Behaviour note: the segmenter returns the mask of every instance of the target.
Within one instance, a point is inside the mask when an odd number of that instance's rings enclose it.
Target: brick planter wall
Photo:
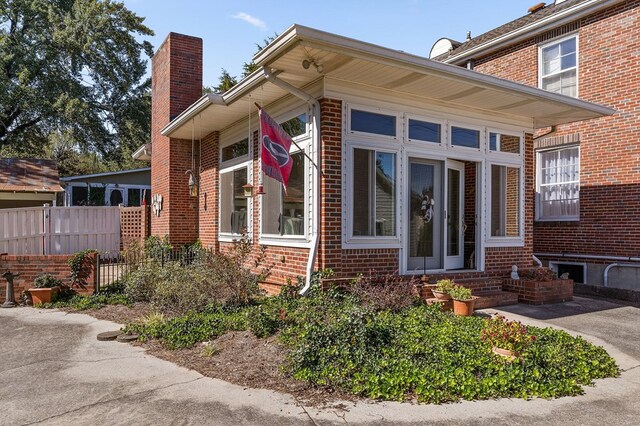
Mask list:
[[[70,276],[71,271],[67,261],[74,255],[5,255],[0,257],[0,271],[4,272],[8,270],[15,274],[20,274],[20,277],[14,279],[14,293],[16,301],[19,301],[21,292],[32,287],[34,279],[39,275],[44,273],[48,273],[57,278],[62,280],[66,285],[71,285]],[[86,289],[74,289],[82,294],[90,294],[93,292],[96,278],[95,270],[96,260],[96,255],[92,254],[92,269],[88,275]],[[5,302],[7,280],[0,278],[0,303]]]
[[[516,293],[518,294],[518,301],[523,303],[539,305],[544,304],[565,302],[573,300],[573,280],[568,280],[558,279],[551,281],[538,281],[505,279],[503,283],[503,290]]]

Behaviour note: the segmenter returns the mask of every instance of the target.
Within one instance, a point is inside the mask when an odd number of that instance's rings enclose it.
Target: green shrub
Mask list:
[[[48,273],[45,273],[38,276],[34,279],[33,286],[35,288],[48,288],[59,287],[63,285],[62,281]]]
[[[163,262],[168,255],[173,249],[173,246],[169,243],[168,236],[164,236],[163,238],[157,237],[159,236],[152,235],[145,240],[144,247],[144,251],[147,257],[159,262]]]
[[[449,279],[441,279],[436,282],[436,287],[435,289],[436,291],[448,294],[452,289],[454,285],[454,284],[453,280]]]
[[[68,260],[68,264],[71,270],[70,278],[71,276],[72,287],[76,287],[85,288],[87,284],[87,280],[92,270],[93,257],[91,255],[98,251],[92,249],[88,249],[77,252]]]
[[[472,294],[471,290],[463,286],[459,285],[455,285],[449,290],[449,294],[454,300],[463,301],[472,300]]]
[[[150,263],[141,265],[138,269],[130,273],[122,279],[125,289],[125,293],[133,302],[150,302],[155,295],[156,287],[161,277],[162,267],[157,264]]]

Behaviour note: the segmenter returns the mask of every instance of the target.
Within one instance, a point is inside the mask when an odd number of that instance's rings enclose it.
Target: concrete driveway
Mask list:
[[[344,403],[344,409],[305,407],[290,396],[266,390],[249,389],[205,377],[197,373],[145,354],[140,348],[116,342],[98,342],[95,337],[97,333],[119,328],[116,324],[95,319],[89,316],[28,308],[0,309],[0,425],[53,424],[123,424],[214,424],[227,425],[246,424],[269,425],[308,424],[315,425],[355,423],[380,424],[400,424],[407,423],[497,425],[527,424],[598,425],[636,425],[640,416],[640,345],[640,309],[608,302],[577,298],[575,302],[545,307],[514,306],[500,309],[509,317],[540,325],[559,326],[604,346],[624,370],[620,378],[597,381],[596,387],[587,387],[585,396],[561,398],[556,400],[501,400],[457,403],[439,406],[368,402]]]

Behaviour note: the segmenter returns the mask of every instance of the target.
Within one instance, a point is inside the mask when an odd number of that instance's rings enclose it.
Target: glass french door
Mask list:
[[[447,176],[446,191],[447,205],[445,213],[446,231],[446,245],[445,268],[449,270],[452,269],[460,269],[464,267],[464,164],[453,161],[448,161],[446,170]]]
[[[443,162],[423,159],[409,159],[409,208],[407,248],[407,271],[412,272],[439,269],[443,269],[442,242],[442,234],[443,196],[442,173]]]

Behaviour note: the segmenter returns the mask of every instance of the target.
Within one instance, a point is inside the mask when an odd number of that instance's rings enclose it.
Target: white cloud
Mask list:
[[[252,25],[253,26],[262,30],[266,30],[267,26],[265,22],[258,18],[243,12],[239,12],[232,16],[232,18],[242,20]]]

